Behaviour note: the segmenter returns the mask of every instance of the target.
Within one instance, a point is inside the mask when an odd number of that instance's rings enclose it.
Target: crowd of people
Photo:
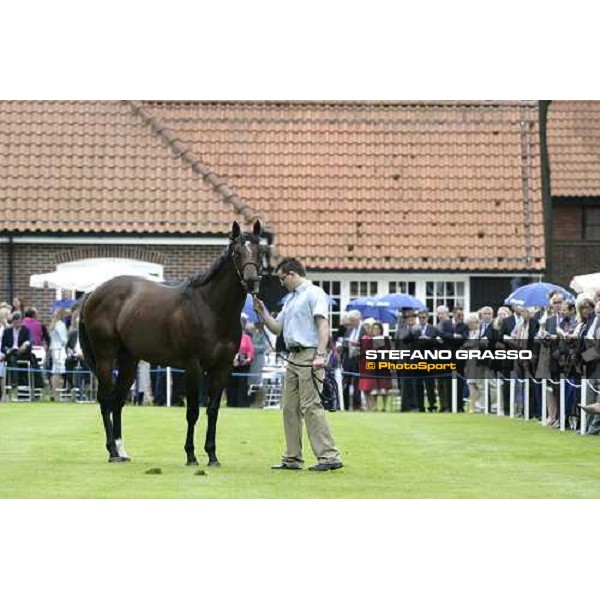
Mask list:
[[[51,399],[57,398],[60,392],[77,388],[90,379],[88,371],[78,339],[78,313],[75,307],[72,311],[58,302],[46,325],[35,307],[25,306],[19,298],[15,297],[10,305],[6,302],[0,303],[0,400],[6,400],[6,387],[31,386],[40,389],[48,385]]]
[[[587,433],[600,435],[600,383],[600,293],[599,289],[595,295],[583,295],[575,301],[558,292],[551,295],[548,307],[501,307],[496,311],[488,305],[468,314],[458,305],[451,314],[446,306],[437,306],[433,321],[427,311],[401,310],[394,330],[371,318],[363,319],[357,309],[343,314],[341,324],[331,337],[326,362],[328,367],[341,371],[341,390],[346,410],[418,412],[448,412],[452,410],[452,382],[450,377],[369,377],[364,375],[364,348],[434,347],[450,340],[467,348],[507,348],[516,344],[533,352],[533,360],[472,360],[457,362],[457,411],[482,412],[485,380],[492,380],[488,386],[490,407],[508,416],[510,410],[510,378],[518,381],[515,394],[517,411],[531,419],[542,419],[542,380],[546,380],[547,425],[558,428],[561,418],[569,418],[574,429],[580,414],[579,403],[581,380],[586,378],[591,386]],[[25,307],[17,297],[11,304],[0,302],[0,400],[6,399],[5,386],[25,385],[25,366],[29,366],[37,387],[48,386],[50,399],[57,399],[60,391],[80,388],[91,381],[78,338],[78,305],[68,308],[58,304],[46,322],[40,318],[36,307]],[[243,335],[226,392],[227,405],[231,407],[262,406],[260,381],[266,355],[271,349],[261,321],[253,323],[242,313],[241,322]],[[159,365],[147,365],[150,373],[147,386],[139,386],[142,401],[146,388],[157,406],[166,404],[166,377]],[[184,389],[182,376],[173,376],[173,404],[183,403]],[[565,379],[564,414],[560,414],[560,379]],[[508,382],[498,391],[494,382],[498,377]],[[35,348],[43,349],[41,362]],[[523,400],[527,393],[530,400],[526,405]]]
[[[4,302],[0,303],[0,401],[7,400],[6,389],[29,386],[39,389],[48,388],[49,400],[58,400],[61,394],[74,389],[80,391],[91,383],[92,379],[78,339],[78,305],[67,306],[70,302],[57,302],[47,321],[41,317],[35,307],[25,307],[19,298],[15,297],[11,304]],[[226,389],[227,407],[247,407],[262,404],[260,386],[251,384],[259,382],[265,359],[268,343],[263,333],[263,324],[250,322],[246,314],[242,314],[241,321],[243,333],[240,348],[235,358],[229,384]],[[166,372],[160,365],[150,365],[141,362],[133,395],[134,404],[142,404],[145,397],[155,405],[166,405]],[[173,405],[182,404],[185,391],[182,374],[174,371],[172,385]]]
[[[455,307],[453,315],[444,305],[436,307],[435,322],[431,324],[428,311],[403,310],[399,315],[395,330],[384,336],[385,325],[371,318],[362,320],[360,311],[352,310],[342,316],[342,324],[334,335],[330,363],[339,362],[342,372],[342,388],[345,406],[351,410],[398,410],[402,412],[449,412],[452,408],[452,377],[393,377],[370,377],[365,373],[361,348],[439,347],[445,343],[452,343],[453,347],[498,349],[517,348],[531,350],[533,360],[490,359],[457,361],[457,411],[483,412],[483,394],[486,379],[491,380],[488,386],[490,403],[501,415],[510,413],[510,379],[517,381],[515,394],[517,410],[531,419],[542,419],[542,380],[546,381],[547,425],[558,428],[560,421],[560,380],[564,378],[564,418],[569,420],[572,428],[578,428],[580,388],[582,379],[587,379],[590,387],[588,397],[593,400],[583,409],[590,414],[587,425],[587,433],[600,434],[600,393],[600,289],[594,295],[582,295],[575,301],[558,292],[550,295],[548,307],[501,306],[496,312],[488,305],[466,315],[460,306]],[[496,379],[506,381],[497,395]],[[526,395],[531,401],[524,402]]]

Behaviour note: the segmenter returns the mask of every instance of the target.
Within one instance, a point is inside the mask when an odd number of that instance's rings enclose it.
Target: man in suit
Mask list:
[[[469,337],[469,329],[464,320],[464,310],[461,305],[454,308],[454,314],[453,323],[455,332],[453,346],[457,350]],[[466,360],[457,360],[457,394],[458,398],[457,405],[457,412],[464,412],[464,404],[465,376]]]
[[[449,316],[449,307],[442,305],[436,308],[437,324],[437,334],[443,341],[441,349],[450,349],[455,338],[454,336],[455,332],[454,325]],[[440,412],[450,412],[452,408],[452,387],[451,378],[447,376],[438,379],[437,384],[440,401]]]
[[[398,370],[398,386],[401,392],[401,412],[408,412],[416,410],[424,412],[424,408],[418,404],[417,387],[417,379],[410,373],[407,375]],[[415,343],[419,336],[419,330],[416,321],[416,314],[413,310],[404,312],[403,324],[396,330],[397,348],[400,349],[413,350],[415,347]]]
[[[435,381],[432,377],[417,378],[416,385],[417,406],[421,412],[425,412],[425,393],[427,397],[427,412],[437,412],[436,404]],[[433,349],[434,340],[437,336],[437,329],[428,322],[428,314],[427,310],[420,310],[418,316],[417,332],[420,343],[419,347],[428,348]]]
[[[501,346],[497,346],[501,349],[509,348],[502,342],[507,338],[512,338],[516,328],[519,323],[521,308],[513,305],[511,314],[502,319],[500,325],[498,335]],[[510,381],[514,368],[514,360],[508,359],[500,361],[499,370],[504,378],[504,383],[502,387],[503,401],[503,411],[504,415],[509,415],[510,411]]]
[[[17,368],[18,361],[27,361],[31,363],[32,354],[31,349],[32,346],[30,330],[23,324],[23,318],[21,312],[15,310],[11,317],[11,326],[5,329],[2,338],[0,345],[0,360],[6,360],[7,368]],[[19,385],[27,385],[26,373],[19,373],[18,382]],[[11,377],[11,382],[16,381]]]

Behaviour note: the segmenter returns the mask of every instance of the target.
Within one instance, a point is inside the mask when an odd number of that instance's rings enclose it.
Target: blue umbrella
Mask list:
[[[390,310],[399,310],[407,308],[417,310],[427,310],[427,307],[418,299],[410,294],[396,293],[390,293],[375,298],[375,307],[386,308]]]
[[[346,310],[358,310],[364,318],[370,317],[380,322],[392,323],[396,323],[396,310],[388,308],[384,306],[377,306],[376,299],[375,297],[365,297],[363,298],[357,298],[349,302],[346,307]]]
[[[519,288],[509,295],[503,302],[508,305],[546,307],[549,305],[549,295],[553,292],[561,292],[564,296],[565,300],[574,300],[573,295],[563,288],[554,284],[543,282],[539,282],[526,285]]]
[[[247,296],[242,312],[246,314],[249,322],[254,323],[259,322],[259,316],[255,311],[253,307],[253,299],[251,295],[247,293]]]
[[[353,310],[358,310],[362,312],[365,308],[374,306],[375,297],[360,297],[352,300],[348,303],[346,307],[346,311]]]
[[[62,300],[57,300],[53,303],[51,311],[53,312],[58,308],[71,308],[77,301],[78,300],[70,299],[60,299]]]

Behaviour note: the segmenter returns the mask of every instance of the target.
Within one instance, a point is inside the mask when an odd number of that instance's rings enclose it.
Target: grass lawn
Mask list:
[[[196,475],[199,467],[186,467],[183,447],[186,425],[184,408],[126,407],[124,411],[124,436],[131,463],[108,464],[98,405],[44,403],[0,403],[0,498],[600,498],[600,438],[547,429],[536,423],[482,415],[345,413],[327,415],[346,468],[335,472],[273,472],[269,466],[279,460],[283,438],[280,412],[254,409],[221,409],[216,445],[222,468],[207,469],[203,447],[206,419],[203,409],[196,434],[197,454],[206,476]],[[306,458],[307,466],[315,462],[307,443]],[[162,474],[145,474],[151,468],[161,468]]]

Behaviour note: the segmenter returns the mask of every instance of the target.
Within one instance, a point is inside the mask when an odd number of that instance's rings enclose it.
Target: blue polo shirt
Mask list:
[[[300,346],[317,348],[319,342],[317,326],[315,320],[315,316],[321,316],[328,320],[328,301],[327,296],[323,290],[308,280],[290,293],[283,307],[276,320],[283,328],[283,335],[286,347]]]

